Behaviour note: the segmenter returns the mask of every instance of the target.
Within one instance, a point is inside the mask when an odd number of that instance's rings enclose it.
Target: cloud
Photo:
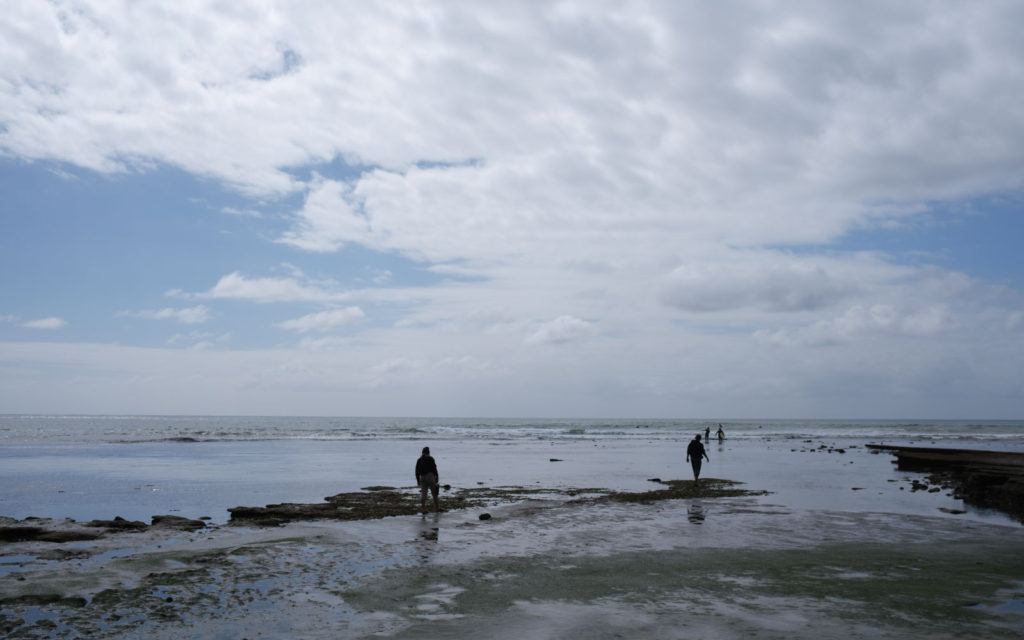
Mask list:
[[[310,251],[319,252],[334,252],[348,243],[368,244],[370,227],[367,218],[358,212],[359,202],[353,199],[351,186],[345,183],[323,179],[317,176],[311,184],[303,208],[295,215],[298,220],[296,228],[285,233],[278,241]]]
[[[343,294],[325,289],[313,284],[302,283],[296,278],[248,278],[236,271],[221,278],[209,291],[191,294],[184,294],[178,291],[172,291],[167,294],[206,299],[224,299],[247,300],[262,303],[293,302],[330,302],[344,298]]]
[[[21,158],[58,159],[102,171],[122,171],[161,161],[259,194],[306,193],[305,204],[282,241],[314,251],[334,251],[348,242],[385,243],[412,251],[416,238],[389,217],[447,230],[445,205],[453,223],[486,202],[492,216],[475,231],[548,224],[576,228],[584,220],[599,227],[620,222],[623,203],[631,203],[632,218],[753,241],[828,239],[875,214],[862,203],[882,199],[949,197],[1015,183],[1023,152],[1024,118],[1019,112],[1020,51],[1010,27],[1022,11],[1012,3],[900,7],[873,3],[871,11],[782,5],[601,4],[582,10],[570,3],[543,12],[502,5],[452,5],[424,13],[413,6],[361,3],[339,9],[332,5],[288,6],[287,19],[268,21],[248,12],[214,8],[77,12],[34,3],[16,8],[0,63],[8,91],[0,146]],[[326,163],[338,158],[368,171],[350,181],[300,180],[288,169]],[[214,23],[219,38],[199,38]],[[795,224],[776,224],[781,213]]]
[[[818,321],[807,327],[794,330],[761,330],[756,333],[757,338],[769,342],[789,346],[804,345],[819,346],[873,338],[882,335],[913,337],[929,336],[957,328],[958,323],[955,315],[942,304],[922,309],[902,309],[884,304],[877,304],[870,307],[856,306],[849,308],[840,316],[831,319]]]
[[[855,283],[842,281],[831,275],[824,268],[811,264],[769,265],[754,262],[742,265],[724,264],[690,264],[676,268],[667,278],[661,297],[667,304],[685,311],[705,312],[747,308],[755,308],[777,312],[812,311],[832,306],[859,290]]]
[[[261,218],[265,215],[254,209],[249,208],[245,209],[241,209],[233,207],[221,207],[221,212],[228,215],[253,218]]]
[[[61,318],[55,317],[49,317],[30,321],[28,321],[22,324],[23,327],[35,329],[58,329],[66,326],[67,322]]]
[[[592,336],[597,333],[597,329],[593,323],[572,316],[564,315],[543,324],[525,339],[525,343],[529,345],[556,344],[568,343]]]
[[[1020,3],[782,3],[564,2],[538,7],[520,3],[411,4],[407,3],[267,3],[259,8],[182,4],[73,11],[58,3],[15,3],[0,31],[0,155],[26,162],[50,161],[117,175],[170,166],[238,192],[219,223],[249,227],[265,243],[227,268],[219,255],[207,290],[166,292],[177,299],[309,304],[316,312],[277,325],[303,333],[297,349],[186,355],[115,350],[119,358],[158,356],[187,371],[198,362],[210,368],[209,387],[266,407],[275,384],[292,390],[300,408],[307,390],[332,387],[320,400],[325,411],[393,411],[398,397],[414,411],[539,412],[606,401],[609,411],[715,412],[741,394],[751,405],[788,415],[802,396],[809,412],[827,383],[872,380],[882,389],[913,389],[970,372],[975,399],[1017,382],[1006,398],[1019,398],[1020,375],[998,345],[1019,343],[1022,307],[1018,291],[997,291],[975,277],[895,253],[843,250],[842,241],[858,230],[908,229],[956,215],[945,203],[1019,189],[1024,155],[1024,45],[1017,32],[1024,10]],[[361,328],[360,340],[321,333],[359,319],[342,308],[367,300],[395,322]],[[442,362],[484,363],[494,385],[470,384]],[[264,278],[247,275],[270,251],[291,261]],[[394,394],[334,404],[339,387]],[[410,285],[409,260],[431,275],[429,284]],[[141,312],[185,322],[182,308]],[[127,362],[125,368],[157,377],[142,364]],[[82,347],[97,362],[110,352]],[[310,278],[308,273],[330,272],[338,281]],[[779,351],[793,364],[780,374]],[[964,394],[964,406],[985,406]]]
[[[158,310],[149,310],[133,312],[119,312],[117,316],[124,316],[158,320],[167,319],[172,319],[177,321],[182,324],[190,325],[195,324],[202,324],[210,320],[212,316],[210,310],[203,305],[198,305],[194,307],[178,309],[170,308],[166,308]]]
[[[318,331],[322,332],[350,324],[359,320],[365,316],[364,312],[358,307],[353,306],[341,309],[335,309],[309,314],[296,319],[281,322],[276,325],[281,328],[296,330],[304,333],[310,331]]]
[[[12,323],[16,323],[19,319],[17,316],[8,314],[0,314],[0,322]]]

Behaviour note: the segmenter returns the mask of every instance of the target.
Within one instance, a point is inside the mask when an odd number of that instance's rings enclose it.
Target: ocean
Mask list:
[[[0,415],[0,515],[21,519],[29,516],[85,520],[121,517],[146,521],[153,515],[168,513],[226,521],[228,507],[318,501],[329,495],[370,486],[407,486],[415,483],[411,469],[422,446],[432,446],[446,482],[456,486],[513,485],[596,486],[597,476],[612,490],[642,490],[650,477],[686,477],[685,447],[695,434],[711,430],[713,450],[718,424],[722,424],[730,454],[708,465],[709,473],[743,482],[794,484],[790,463],[773,457],[809,440],[823,440],[844,448],[871,443],[924,445],[1024,451],[1024,421],[672,420],[432,418],[225,417],[215,416],[70,416]]]
[[[0,445],[178,442],[251,441],[264,440],[442,440],[479,439],[502,440],[549,439],[686,440],[710,426],[713,433],[721,423],[730,439],[791,438],[857,438],[890,442],[937,440],[987,448],[1018,447],[1024,443],[1024,420],[788,420],[658,419],[652,420],[610,419],[407,418],[281,417],[237,416],[148,416],[0,415]]]
[[[922,475],[896,470],[892,455],[867,449],[867,443],[1024,451],[1024,421],[678,420],[354,418],[155,416],[0,416],[0,517],[144,520],[160,513],[209,518],[210,529],[169,541],[128,534],[100,543],[81,543],[59,559],[40,546],[0,552],[0,604],[17,593],[54,592],[85,605],[19,604],[0,618],[17,637],[164,638],[707,638],[1024,637],[1024,526],[1003,513],[967,506],[945,490],[914,490]],[[621,504],[576,501],[552,494],[487,508],[491,520],[479,520],[480,509],[352,522],[311,522],[264,530],[227,524],[229,507],[319,501],[330,495],[376,485],[412,489],[414,464],[423,446],[431,447],[442,481],[455,490],[474,487],[595,488],[637,492],[654,488],[653,480],[691,479],[685,445],[708,428],[712,435],[702,476],[737,481],[766,495]],[[713,437],[721,423],[726,439]]]

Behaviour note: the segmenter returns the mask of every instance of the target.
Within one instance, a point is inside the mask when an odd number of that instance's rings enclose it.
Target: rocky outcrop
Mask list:
[[[79,541],[94,540],[101,537],[101,533],[79,529],[60,529],[56,530],[41,526],[8,526],[0,527],[0,542],[15,542],[38,541],[60,543]]]
[[[868,445],[869,449],[890,452],[895,456],[898,470],[928,473],[933,484],[952,489],[954,497],[961,499],[967,504],[1001,511],[1024,523],[1024,453],[961,449]]]
[[[20,521],[9,518],[0,519],[0,543],[39,542],[63,543],[96,540],[110,534],[129,532],[141,532],[153,529],[166,529],[186,531],[195,531],[207,526],[205,522],[174,515],[160,515],[152,517],[152,524],[148,525],[140,521],[130,521],[117,516],[112,520],[93,520],[87,523],[78,523],[70,519],[58,520],[31,517]]]
[[[264,507],[253,507],[241,506],[229,509],[231,524],[252,524],[260,526],[273,526],[293,521],[330,519],[335,520],[358,520],[399,515],[412,515],[418,513],[420,503],[413,496],[396,491],[384,490],[336,494],[326,498],[324,503],[285,503],[268,505]]]
[[[206,527],[205,521],[186,518],[181,516],[169,515],[157,515],[152,517],[151,527],[156,528],[171,529],[187,531],[195,531]]]

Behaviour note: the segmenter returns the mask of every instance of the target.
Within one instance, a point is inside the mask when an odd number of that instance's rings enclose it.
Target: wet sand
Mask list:
[[[602,487],[590,464],[622,457],[621,449],[607,455],[591,442],[563,447],[558,463],[533,458],[545,448],[522,448],[497,456],[520,471],[532,465],[560,481],[544,485],[559,491],[434,515],[408,515],[369,520],[296,522],[269,528],[216,524],[195,532],[161,529],[111,534],[95,540],[57,544],[33,541],[0,544],[0,632],[10,637],[69,638],[478,638],[821,638],[1015,637],[1024,633],[1024,527],[999,514],[970,508],[942,492],[912,491],[912,482],[921,476],[896,470],[890,457],[846,442],[769,442],[712,444],[707,475],[745,481],[748,488],[773,491],[767,496],[711,497],[632,502],[582,500],[563,491],[568,487]],[[651,488],[650,477],[680,478],[683,465],[652,447],[636,469],[612,481],[614,490]]]

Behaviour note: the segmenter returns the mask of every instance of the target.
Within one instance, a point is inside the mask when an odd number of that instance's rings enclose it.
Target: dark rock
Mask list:
[[[479,519],[483,521],[488,520],[492,518],[491,514],[487,513],[483,513],[479,515]]]
[[[53,530],[35,526],[13,526],[9,527],[0,527],[0,542],[40,541],[58,543],[93,540],[102,537],[100,533],[74,529],[62,530]]]
[[[0,528],[0,541],[5,542],[16,542],[36,540],[45,530],[41,527],[31,526],[10,526]]]
[[[49,542],[59,543],[94,540],[103,537],[101,533],[78,530],[57,530],[53,531],[46,531],[37,537],[37,540]]]
[[[563,461],[562,459],[554,458],[550,458],[549,461],[552,462],[558,462]]]
[[[158,515],[152,517],[152,527],[189,531],[193,531],[207,527],[206,523],[200,520],[191,519],[180,516],[170,515]]]
[[[897,469],[905,471],[929,473],[931,482],[953,490],[954,496],[971,505],[999,510],[1010,515],[1019,521],[1024,522],[1024,453],[977,450],[922,447],[897,447],[881,445],[867,445],[872,451],[888,451],[896,457]],[[930,489],[927,485],[914,480],[912,490]]]
[[[418,512],[419,504],[417,499],[410,495],[394,491],[370,491],[364,492],[343,493],[327,497],[323,503],[285,503],[268,505],[264,507],[252,507],[242,506],[229,509],[231,523],[236,524],[240,523],[253,524],[259,526],[274,526],[293,521],[326,519],[341,520],[357,520],[400,515],[412,515]]]
[[[106,528],[110,530],[123,531],[138,531],[147,529],[148,525],[140,521],[129,521],[117,515],[113,520],[92,520],[84,526],[100,528]]]

